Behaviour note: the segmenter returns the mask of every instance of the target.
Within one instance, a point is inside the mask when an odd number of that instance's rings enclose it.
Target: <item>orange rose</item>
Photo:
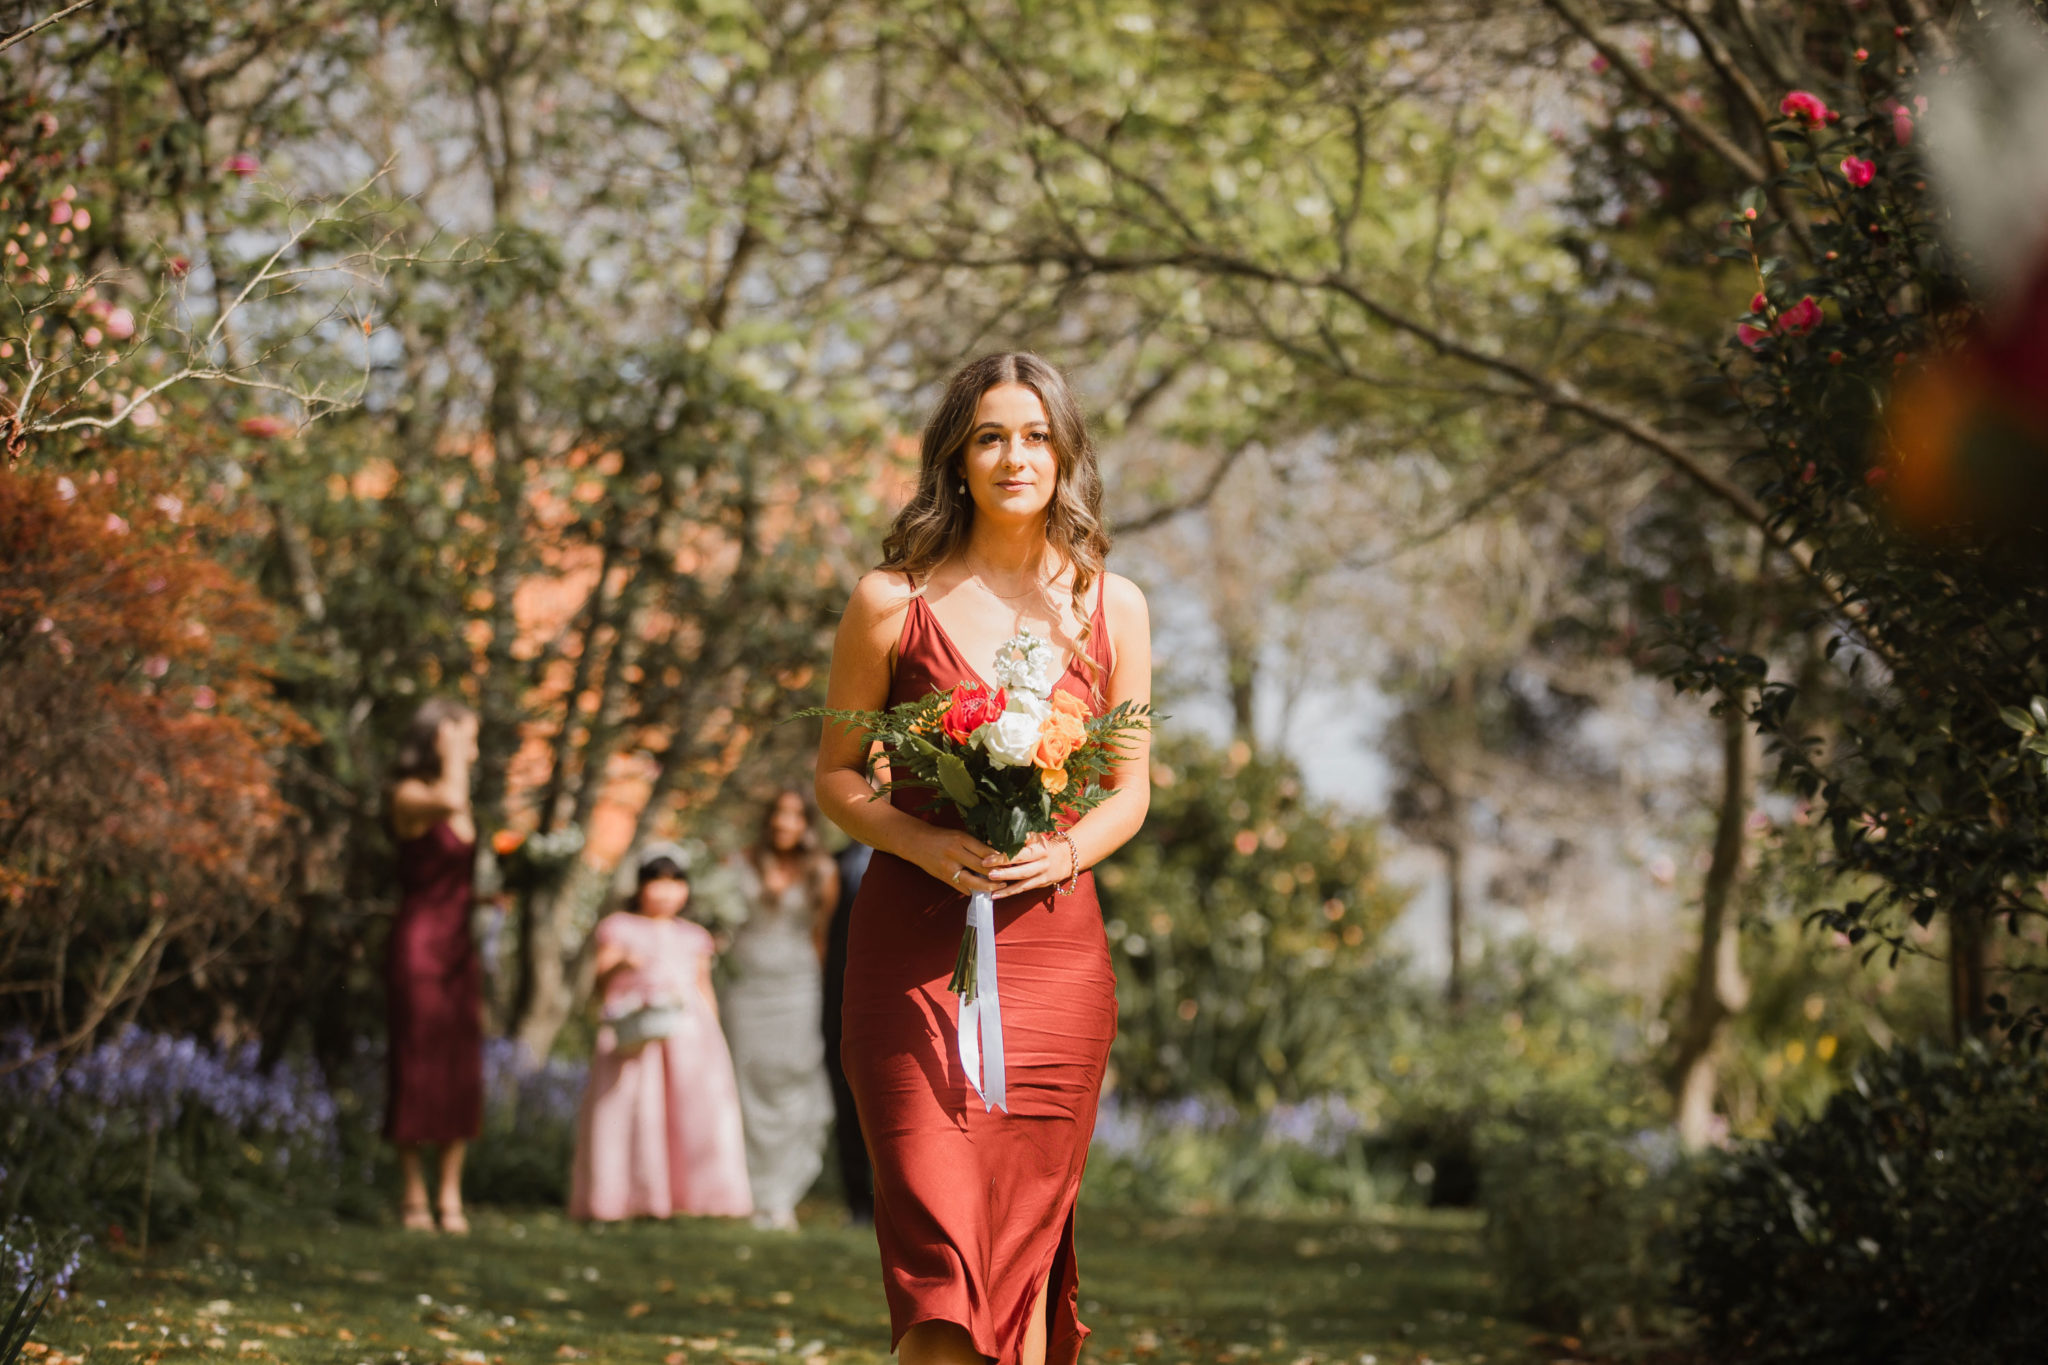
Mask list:
[[[1062,769],[1071,753],[1086,739],[1086,728],[1077,718],[1063,711],[1054,710],[1043,723],[1034,760],[1035,766],[1047,771]]]
[[[1039,779],[1043,787],[1049,794],[1057,795],[1065,790],[1069,782],[1069,776],[1063,767],[1039,769]]]
[[[1055,690],[1049,699],[1049,704],[1054,712],[1070,716],[1079,721],[1085,722],[1091,713],[1087,702],[1069,692]]]

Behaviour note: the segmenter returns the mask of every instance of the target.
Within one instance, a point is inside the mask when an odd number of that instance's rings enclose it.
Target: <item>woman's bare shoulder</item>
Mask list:
[[[1104,571],[1104,595],[1105,609],[1114,623],[1120,615],[1136,623],[1149,620],[1149,608],[1143,592],[1132,580],[1114,572]]]
[[[904,609],[917,590],[909,575],[899,570],[875,569],[864,574],[855,585],[848,604],[847,615],[871,621],[893,618]]]

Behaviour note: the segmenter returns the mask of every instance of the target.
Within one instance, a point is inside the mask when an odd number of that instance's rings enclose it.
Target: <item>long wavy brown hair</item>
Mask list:
[[[955,373],[924,427],[916,492],[897,517],[883,543],[882,569],[903,572],[920,582],[931,569],[966,545],[975,512],[970,493],[963,492],[965,450],[982,394],[1002,384],[1017,383],[1034,390],[1045,408],[1057,469],[1054,495],[1046,511],[1045,538],[1073,574],[1072,603],[1082,625],[1079,643],[1083,665],[1099,693],[1098,667],[1087,652],[1093,625],[1088,596],[1103,572],[1111,542],[1101,518],[1102,483],[1096,454],[1082,411],[1061,371],[1040,356],[1027,352],[1003,352],[977,358]]]

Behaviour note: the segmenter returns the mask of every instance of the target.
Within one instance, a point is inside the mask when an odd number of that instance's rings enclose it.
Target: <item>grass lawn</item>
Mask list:
[[[887,1322],[871,1232],[840,1229],[830,1209],[814,1210],[801,1234],[771,1234],[716,1220],[583,1228],[552,1211],[477,1209],[469,1239],[431,1237],[360,1224],[249,1225],[233,1238],[190,1242],[140,1260],[115,1254],[95,1260],[72,1303],[42,1324],[43,1365],[58,1359],[366,1363],[608,1361],[667,1365],[859,1365],[886,1360]],[[1091,1362],[1188,1362],[1521,1365],[1542,1359],[1527,1327],[1500,1319],[1471,1218],[1420,1211],[1360,1219],[1162,1218],[1083,1206],[1080,1225],[1084,1318],[1096,1331],[1085,1357]]]

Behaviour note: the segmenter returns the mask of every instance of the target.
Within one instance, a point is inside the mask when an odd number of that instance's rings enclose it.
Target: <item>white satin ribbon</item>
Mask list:
[[[993,898],[985,892],[973,892],[967,906],[967,930],[976,936],[976,997],[971,1003],[963,997],[959,1008],[958,1051],[966,1076],[988,1111],[1007,1108],[1003,1044],[997,973]]]

